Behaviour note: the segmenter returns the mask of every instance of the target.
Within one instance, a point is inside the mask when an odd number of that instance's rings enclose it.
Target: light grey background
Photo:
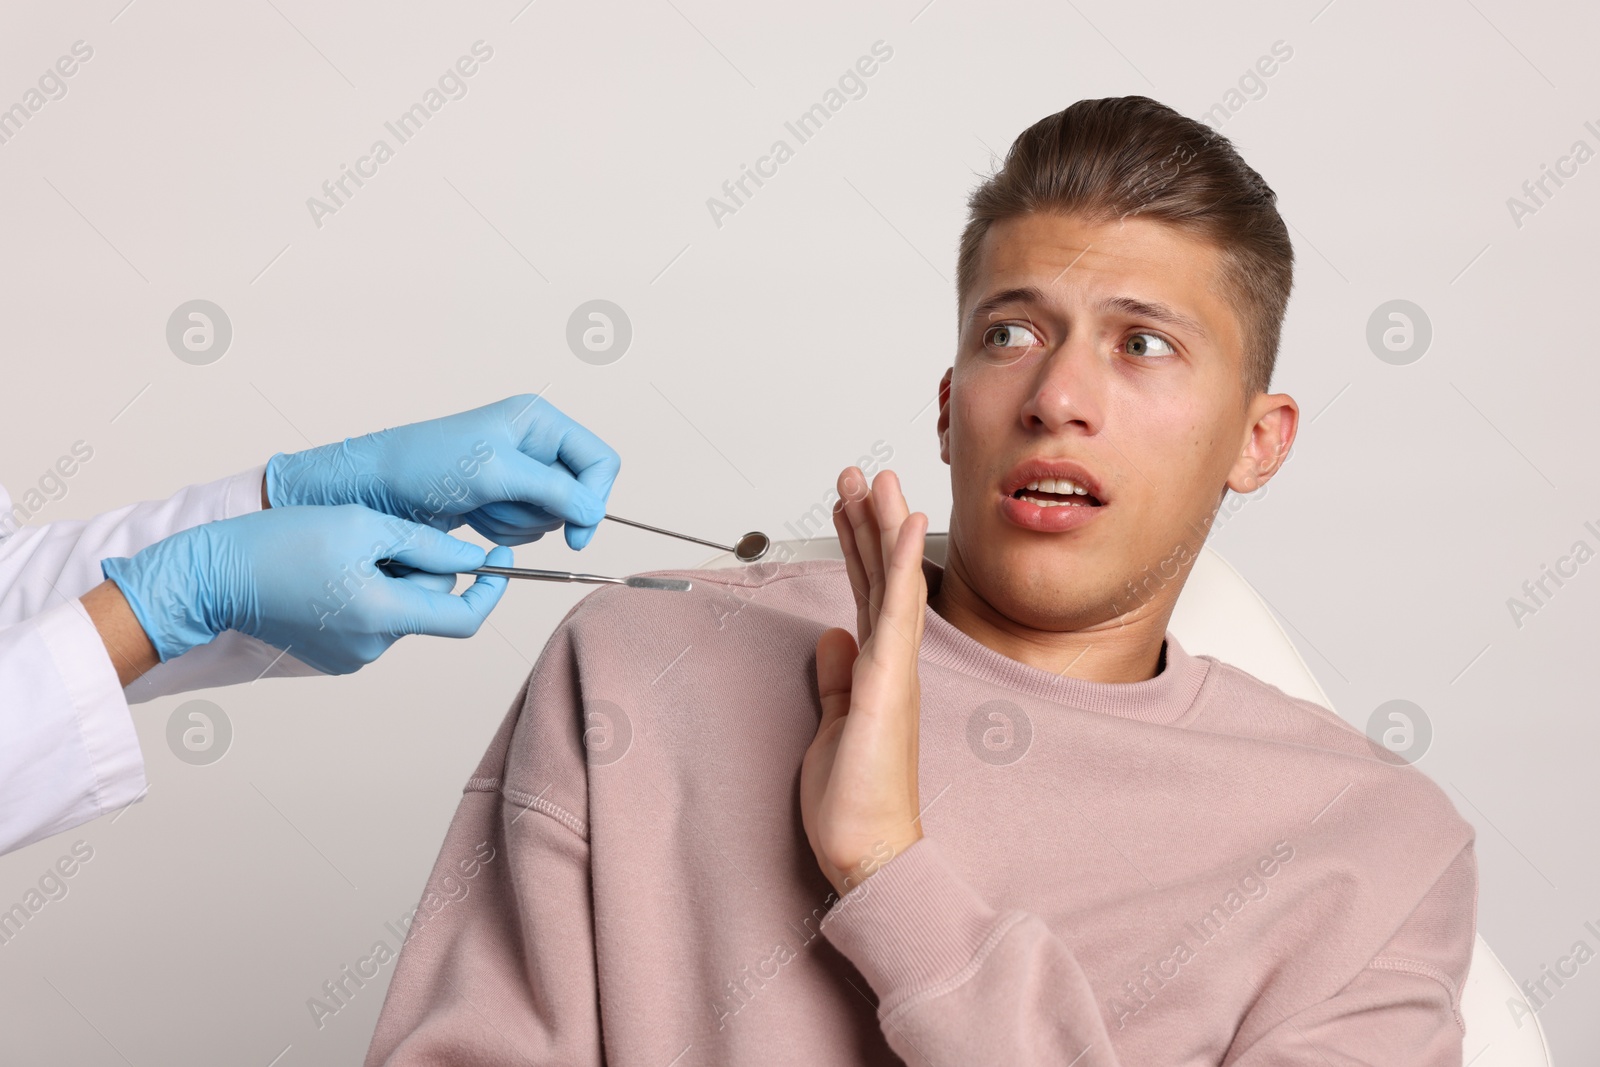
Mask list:
[[[1432,4],[1035,2],[754,5],[708,0],[636,0],[627,4],[108,0],[7,5],[0,17],[0,106],[8,106],[79,39],[94,55],[1,151],[0,339],[8,370],[0,432],[0,480],[18,496],[80,438],[95,454],[39,519],[75,518],[245,469],[272,454],[539,390],[623,455],[612,511],[720,539],[757,527],[777,535],[827,493],[838,471],[886,441],[911,503],[945,529],[950,497],[929,401],[952,354],[954,254],[967,192],[1022,128],[1082,97],[1145,93],[1199,118],[1280,40],[1294,52],[1220,127],[1278,192],[1300,260],[1275,388],[1299,399],[1306,420],[1288,467],[1212,538],[1270,602],[1345,718],[1360,726],[1380,703],[1405,697],[1426,710],[1435,737],[1421,764],[1479,829],[1480,930],[1518,980],[1536,978],[1599,922],[1593,677],[1600,562],[1589,562],[1519,629],[1506,602],[1579,540],[1600,546],[1593,409],[1600,381],[1583,317],[1592,299],[1600,162],[1589,162],[1518,227],[1506,202],[1580,138],[1600,149],[1593,5],[1475,0]],[[17,902],[78,838],[95,856],[0,955],[6,1060],[79,1064],[354,1063],[365,1049],[392,966],[319,1030],[306,1001],[414,907],[461,788],[555,623],[587,587],[514,586],[479,637],[461,642],[412,638],[354,677],[283,680],[158,700],[135,709],[152,788],[143,804],[0,859],[0,908]],[[343,208],[316,227],[305,204],[481,38],[494,56]],[[879,39],[894,55],[736,214],[715,225],[705,201],[761,153]],[[517,551],[518,564],[621,573],[702,562],[700,549],[608,523],[582,554],[553,536]],[[1588,963],[1539,1014],[1561,1063],[1600,1057],[1600,963]],[[224,759],[205,767],[182,763],[166,745],[167,716],[196,694],[224,707],[235,733]],[[165,345],[167,316],[192,299],[213,300],[232,320],[232,347],[207,367],[179,361]],[[566,348],[567,317],[589,299],[613,300],[630,316],[634,339],[622,360],[593,366]],[[1430,350],[1406,367],[1380,361],[1364,339],[1373,309],[1395,298],[1416,302],[1433,324]]]

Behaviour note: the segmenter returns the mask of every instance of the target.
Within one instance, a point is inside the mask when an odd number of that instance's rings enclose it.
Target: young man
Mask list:
[[[1463,1024],[1458,1010],[1475,934],[1474,831],[1435,784],[1324,709],[1178,644],[1166,623],[1225,491],[1251,492],[1276,473],[1294,437],[1299,409],[1288,395],[1266,394],[1291,283],[1292,251],[1271,190],[1220,135],[1144,97],[1082,101],[1023,132],[999,172],[973,194],[958,265],[959,345],[939,387],[938,435],[954,488],[945,565],[922,559],[927,517],[909,511],[893,473],[842,472],[835,521],[847,558],[692,573],[695,592],[668,598],[605,589],[587,596],[560,624],[465,791],[389,989],[367,1064],[1058,1064],[1084,1067],[1461,1064]]]

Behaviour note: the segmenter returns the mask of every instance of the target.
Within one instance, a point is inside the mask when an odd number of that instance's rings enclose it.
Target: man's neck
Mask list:
[[[958,555],[953,554],[945,565],[938,587],[929,591],[928,606],[958,630],[981,644],[1010,658],[1047,672],[1097,682],[1139,682],[1154,677],[1165,664],[1164,639],[1172,605],[1155,602],[1096,627],[1074,631],[1044,631],[1025,626],[995,610],[966,580]]]

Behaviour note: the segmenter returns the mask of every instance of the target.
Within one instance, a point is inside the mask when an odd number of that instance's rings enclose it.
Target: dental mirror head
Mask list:
[[[740,538],[736,544],[734,554],[739,561],[745,563],[752,563],[761,559],[768,551],[771,543],[769,538],[763,532],[753,531],[747,533]]]

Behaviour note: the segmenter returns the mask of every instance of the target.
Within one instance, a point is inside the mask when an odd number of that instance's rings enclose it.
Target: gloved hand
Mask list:
[[[486,551],[431,527],[393,518],[355,504],[330,507],[284,507],[211,522],[178,532],[131,556],[102,559],[101,572],[118,586],[164,662],[232,628],[285,650],[324,673],[347,674],[374,660],[403,635],[415,633],[470,637],[498,602],[508,581],[505,577],[480,576],[458,596],[452,593],[457,573],[486,565],[511,566],[513,552],[504,546]],[[403,577],[390,577],[374,562],[390,558],[416,569]]]
[[[538,396],[523,394],[451,416],[392,428],[299,452],[274,454],[266,468],[266,495],[271,506],[359,503],[378,511],[449,531],[465,522],[496,544],[519,544],[534,540],[565,523],[567,545],[580,550],[593,536],[621,462],[614,450]]]

